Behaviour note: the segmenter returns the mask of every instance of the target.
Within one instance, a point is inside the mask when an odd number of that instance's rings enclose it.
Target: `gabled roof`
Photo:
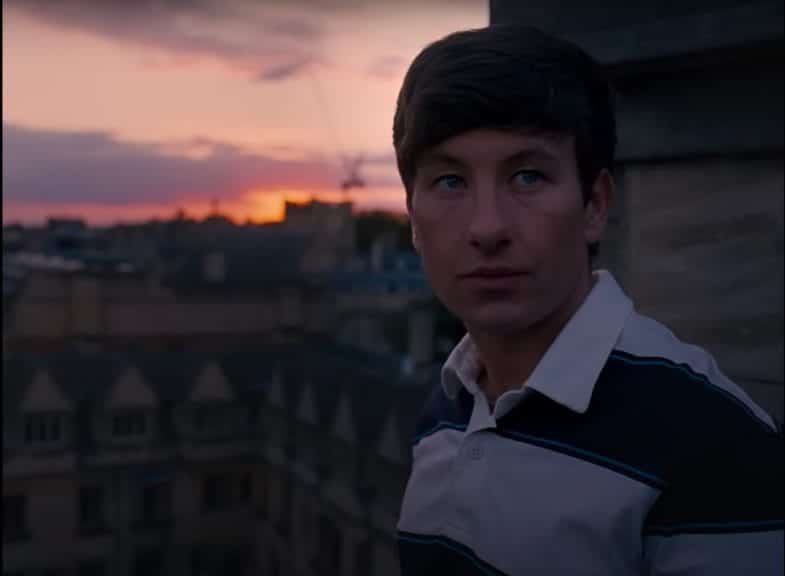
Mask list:
[[[79,419],[80,445],[89,450],[93,415],[109,406],[157,402],[160,407],[163,437],[174,439],[173,409],[194,399],[234,399],[245,404],[267,402],[287,413],[288,426],[297,425],[297,415],[321,428],[324,441],[336,437],[355,444],[359,450],[378,451],[383,458],[390,458],[402,450],[407,458],[409,441],[427,394],[438,381],[438,369],[428,383],[412,381],[399,375],[399,358],[369,354],[335,343],[325,336],[253,339],[207,358],[202,351],[172,350],[155,352],[129,348],[119,352],[87,352],[74,348],[50,354],[13,352],[4,358],[3,404],[4,432],[18,414],[24,399],[30,405],[37,398],[54,398],[60,406],[72,405]]]
[[[212,402],[231,401],[235,399],[235,395],[220,366],[216,362],[212,361],[207,363],[196,379],[195,385],[190,394],[190,400],[196,402]]]
[[[32,380],[24,392],[19,406],[20,410],[27,413],[40,412],[64,412],[73,410],[73,403],[64,394],[60,388],[52,379],[48,371],[44,369],[39,369],[35,374]]]
[[[158,399],[148,383],[138,369],[134,366],[129,366],[111,386],[106,403],[106,407],[110,409],[127,408],[154,407],[158,405]]]

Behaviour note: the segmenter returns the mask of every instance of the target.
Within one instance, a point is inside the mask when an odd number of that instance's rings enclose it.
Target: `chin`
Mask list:
[[[508,307],[499,307],[493,309],[475,310],[465,315],[465,323],[469,330],[476,330],[491,334],[508,335],[520,333],[541,321],[541,316],[520,308],[512,310]]]

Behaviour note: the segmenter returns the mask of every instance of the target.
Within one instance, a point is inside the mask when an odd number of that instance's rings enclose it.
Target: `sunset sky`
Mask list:
[[[485,26],[488,19],[488,0],[3,0],[3,222],[41,222],[48,216],[83,216],[92,224],[171,217],[179,207],[192,217],[204,217],[215,198],[222,212],[238,220],[264,221],[280,217],[283,198],[339,200],[343,157],[365,156],[361,171],[368,185],[349,194],[359,209],[403,210],[403,192],[396,172],[391,142],[391,126],[396,96],[408,63],[423,46],[454,30]]]

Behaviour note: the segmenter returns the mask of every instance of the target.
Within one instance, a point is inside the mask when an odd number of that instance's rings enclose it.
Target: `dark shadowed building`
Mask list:
[[[363,353],[318,335],[294,334],[263,339],[211,353],[188,351],[85,351],[74,346],[52,353],[12,353],[4,359],[3,408],[3,573],[153,576],[157,574],[278,574],[393,575],[397,570],[395,523],[410,464],[409,440],[416,416],[437,373],[413,379],[400,371],[397,356]]]
[[[614,217],[598,263],[612,270],[642,311],[666,323],[679,337],[705,347],[715,355],[722,369],[776,418],[783,419],[783,5],[782,1],[688,0],[679,2],[607,0],[600,5],[574,0],[558,2],[490,0],[491,23],[525,22],[578,43],[609,69],[616,93],[619,141],[617,175],[619,190]]]

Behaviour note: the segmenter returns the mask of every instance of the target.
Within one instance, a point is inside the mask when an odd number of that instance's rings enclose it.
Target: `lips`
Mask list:
[[[526,272],[523,270],[504,267],[482,267],[459,274],[459,278],[472,279],[502,279],[516,277],[524,275]]]

